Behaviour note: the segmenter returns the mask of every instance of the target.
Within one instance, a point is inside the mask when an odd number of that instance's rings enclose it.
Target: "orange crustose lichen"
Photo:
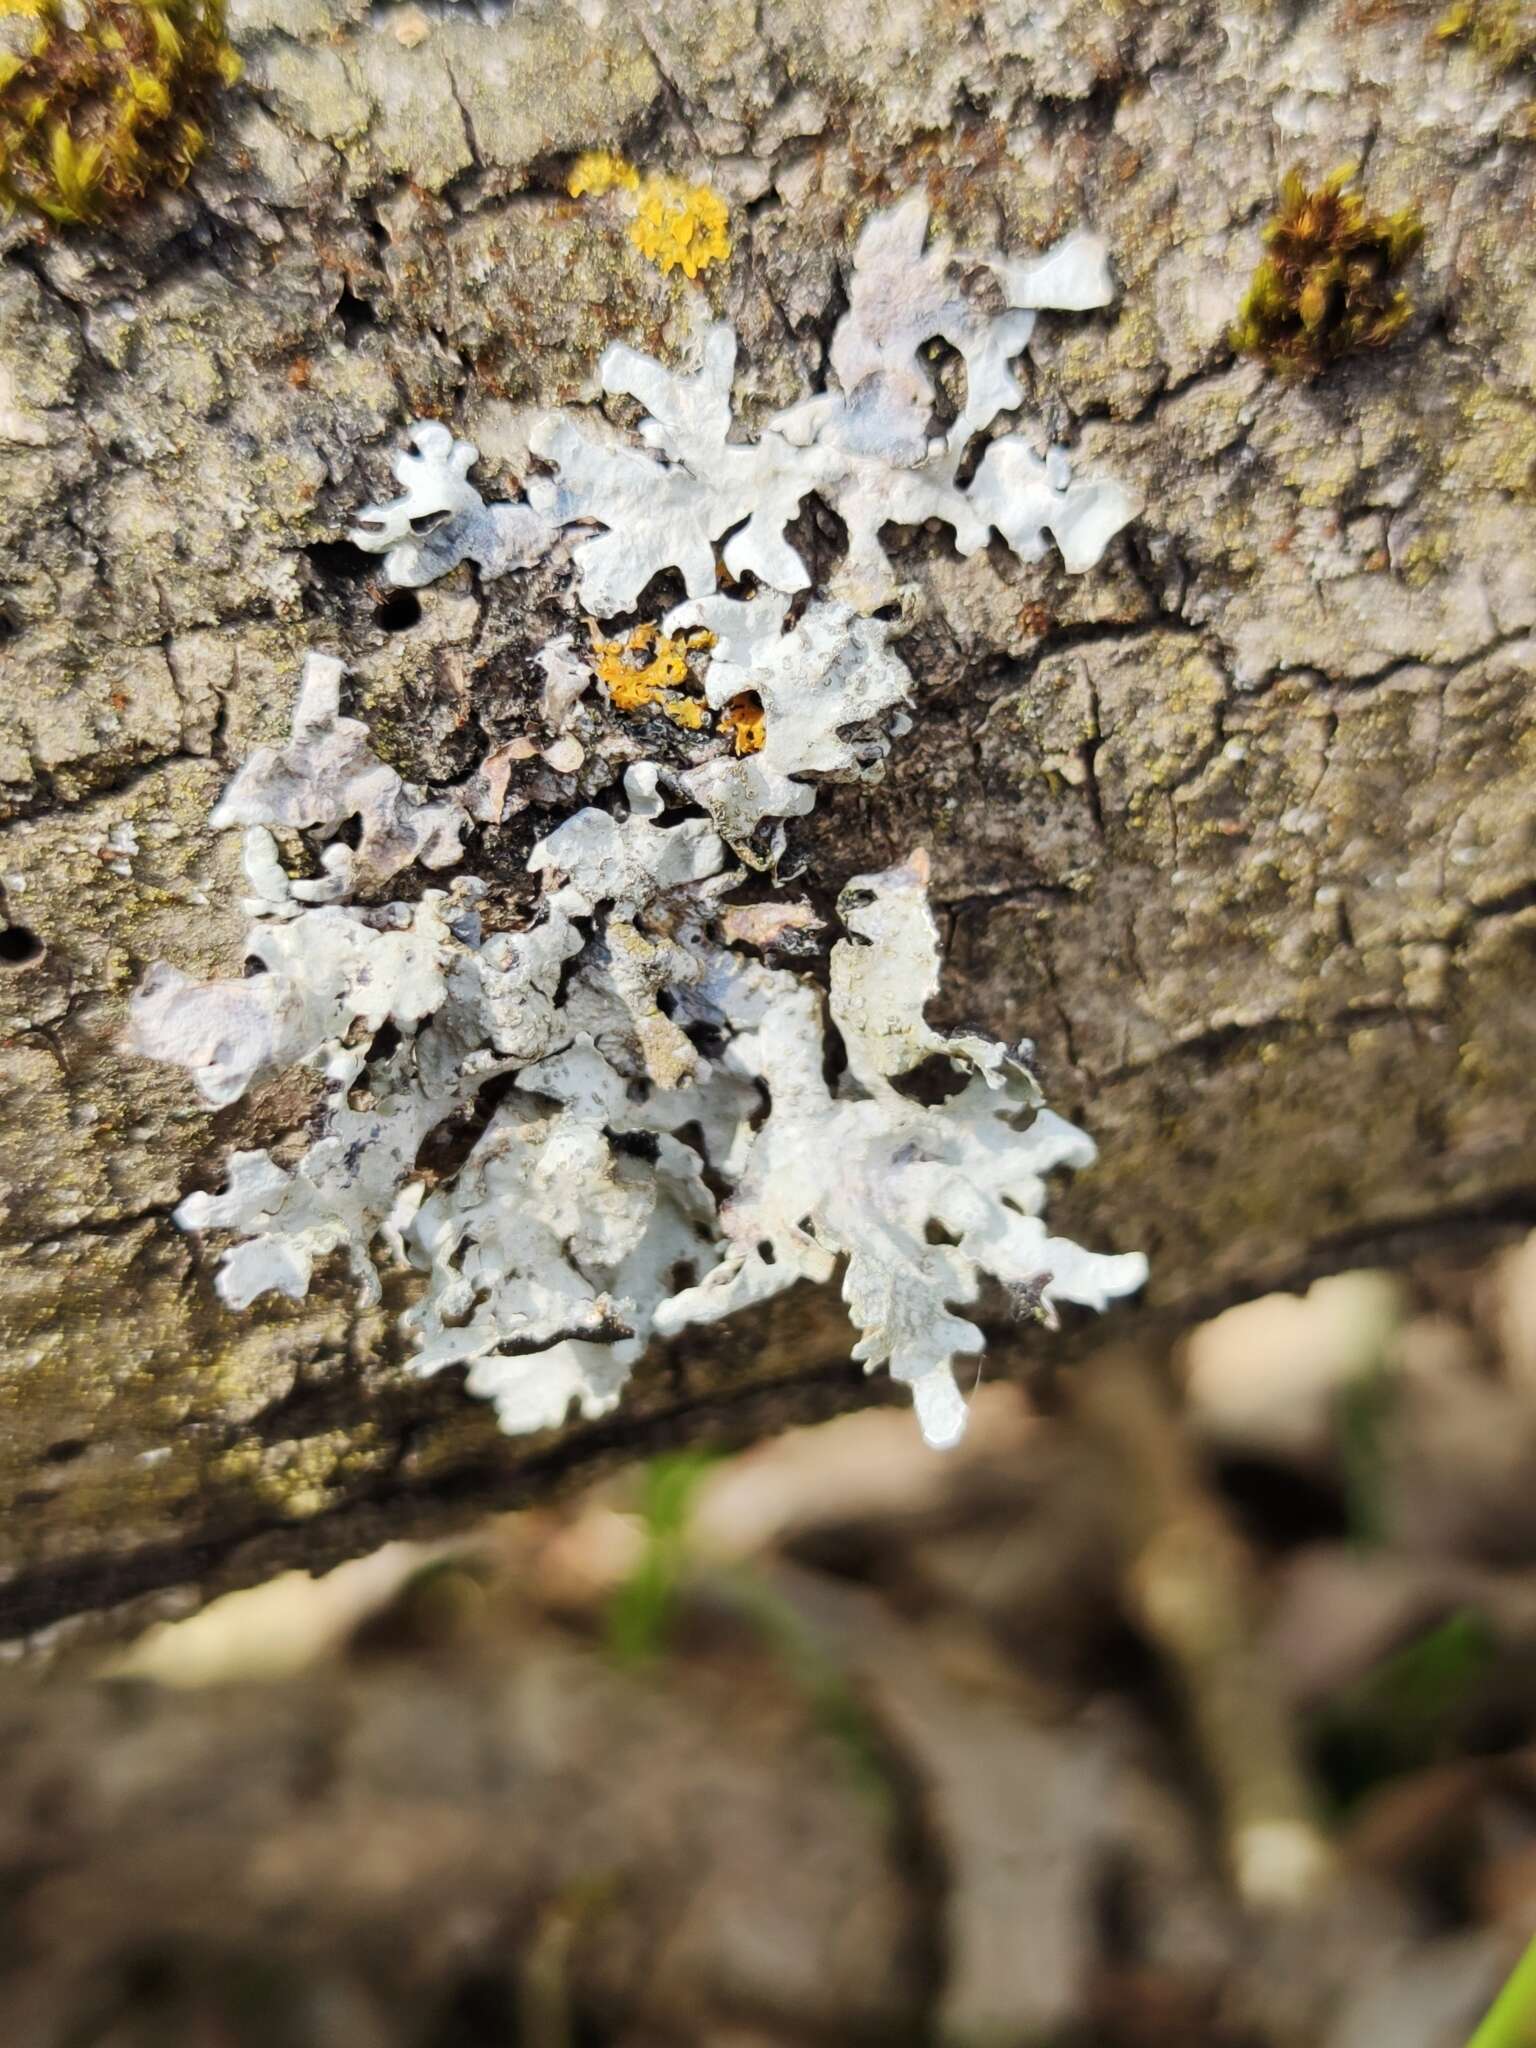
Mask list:
[[[762,702],[755,692],[744,692],[731,700],[722,715],[721,726],[731,735],[735,754],[739,757],[762,751],[766,737],[766,720]]]
[[[715,645],[715,636],[705,631],[673,635],[662,633],[654,622],[638,626],[622,639],[604,640],[590,624],[594,669],[616,711],[627,713],[657,710],[684,729],[698,731],[708,723],[708,711],[702,700],[685,689],[692,681],[688,657]]]
[[[635,167],[621,156],[609,151],[586,151],[576,159],[567,177],[567,190],[572,197],[600,196],[616,188],[633,190],[639,185],[639,174]]]
[[[630,229],[630,238],[643,255],[665,273],[677,267],[691,280],[707,267],[730,256],[727,204],[709,186],[660,175],[644,179],[638,189],[638,213]]]

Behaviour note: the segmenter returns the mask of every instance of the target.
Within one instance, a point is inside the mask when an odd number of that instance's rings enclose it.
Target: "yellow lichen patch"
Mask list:
[[[577,156],[565,181],[570,196],[599,198],[616,191],[622,195],[625,210],[634,213],[628,233],[638,251],[665,273],[679,268],[690,279],[731,254],[727,203],[708,184],[695,184],[666,173],[641,173],[630,161],[613,152],[597,149]]]
[[[202,120],[215,89],[238,78],[242,64],[224,35],[223,0],[12,0],[6,12],[34,23],[24,54],[15,45],[0,61],[0,203],[8,212],[22,206],[64,225],[95,223],[160,184],[180,184],[206,145]]]
[[[707,714],[705,708],[696,698],[658,699],[662,712],[675,723],[688,730],[697,731],[706,724]]]
[[[635,166],[612,151],[586,151],[575,160],[567,179],[567,190],[572,197],[600,196],[616,188],[634,190],[641,182]]]
[[[745,692],[730,700],[721,718],[722,728],[731,736],[735,754],[739,757],[762,751],[766,737],[766,725],[764,707],[755,692]]]
[[[713,263],[724,261],[731,253],[728,209],[723,199],[707,185],[687,183],[664,174],[647,177],[638,187],[638,211],[629,236],[641,253],[665,273],[679,267],[690,280]]]
[[[641,624],[623,639],[603,640],[589,622],[595,671],[615,710],[628,714],[657,709],[684,729],[699,730],[707,723],[707,709],[698,696],[686,691],[692,680],[688,656],[714,646],[716,636],[706,631],[674,635],[662,634],[654,623]]]

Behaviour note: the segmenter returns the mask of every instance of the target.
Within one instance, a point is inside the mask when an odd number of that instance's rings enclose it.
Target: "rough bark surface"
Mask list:
[[[927,843],[948,937],[947,1001],[990,1031],[1034,1035],[1053,1102],[1093,1131],[1104,1158],[1052,1211],[1085,1242],[1150,1252],[1147,1313],[1171,1315],[1430,1228],[1491,1229],[1536,1207],[1529,993],[1536,917],[1532,660],[1536,622],[1536,153],[1524,137],[1531,80],[1428,38],[1436,9],[1371,0],[1310,7],[873,0],[867,5],[522,0],[494,19],[334,0],[242,0],[231,29],[248,62],[196,178],[112,235],[46,239],[13,222],[0,281],[0,574],[4,581],[0,868],[13,957],[0,966],[1,1634],[17,1640],[91,1614],[141,1612],[297,1561],[316,1565],[479,1504],[531,1498],[598,1459],[693,1435],[740,1436],[865,1397],[835,1302],[807,1294],[651,1359],[616,1417],[513,1443],[455,1388],[406,1377],[384,1313],[358,1319],[339,1283],[299,1306],[228,1315],[168,1211],[189,1187],[216,1185],[224,1152],[300,1129],[311,1098],[291,1080],[218,1114],[119,1047],[126,994],[151,959],[227,974],[242,954],[235,846],[204,823],[231,764],[283,730],[305,648],[342,652],[382,752],[420,781],[449,780],[522,725],[554,606],[540,573],[477,588],[466,570],[422,593],[419,620],[385,602],[375,562],[337,544],[358,505],[381,494],[404,421],[436,414],[480,445],[489,494],[520,475],[530,407],[594,399],[596,357],[613,336],[665,353],[686,333],[685,298],[702,290],[742,336],[737,402],[749,416],[815,384],[855,227],[873,203],[920,186],[945,226],[1026,249],[1089,219],[1108,237],[1123,291],[1106,315],[1043,320],[1030,373],[1048,429],[1143,494],[1144,516],[1086,578],[908,535],[897,559],[927,598],[905,652],[920,682],[916,721],[878,789],[827,793],[798,839],[818,889]],[[1411,326],[1392,349],[1300,386],[1233,359],[1225,341],[1283,171],[1355,158],[1374,205],[1417,207],[1427,227]],[[599,144],[710,176],[732,201],[734,256],[699,285],[664,279],[562,184],[568,153]],[[488,835],[473,859],[513,899],[537,810]]]

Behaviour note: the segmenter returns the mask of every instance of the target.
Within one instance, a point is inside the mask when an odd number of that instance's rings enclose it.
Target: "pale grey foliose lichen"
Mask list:
[[[176,1221],[229,1234],[216,1285],[235,1308],[269,1292],[302,1296],[320,1259],[344,1251],[367,1299],[377,1299],[379,1261],[408,1262],[424,1279],[407,1321],[419,1374],[459,1363],[511,1432],[610,1409],[649,1342],[838,1270],[863,1361],[909,1383],[925,1436],[947,1445],[965,1425],[953,1361],[984,1342],[964,1310],[991,1274],[1048,1322],[1059,1299],[1100,1307],[1143,1284],[1141,1255],[1096,1255],[1046,1233],[1045,1174],[1092,1159],[1089,1138],[1044,1107],[1024,1048],[929,1026],[940,961],[923,853],[845,888],[823,986],[782,962],[815,946],[819,920],[804,902],[731,904],[734,852],[770,868],[821,778],[878,775],[913,680],[872,611],[893,588],[881,522],[939,516],[973,549],[994,525],[1023,554],[1053,531],[1069,568],[1089,565],[1132,509],[1114,484],[1072,485],[1057,456],[995,440],[963,490],[955,477],[975,434],[1021,398],[1012,367],[1040,305],[1093,306],[1109,295],[1103,248],[1080,235],[1030,264],[972,255],[1006,310],[983,310],[960,286],[948,247],[926,244],[926,206],[910,200],[866,228],[831,358],[838,386],[779,417],[754,445],[729,440],[733,335],[711,328],[699,372],[683,378],[621,348],[604,356],[604,382],[643,399],[649,454],[551,420],[539,445],[559,475],[529,483],[530,505],[486,507],[466,478],[475,451],[442,428],[419,428],[398,470],[406,495],[363,516],[395,582],[418,584],[469,557],[489,575],[546,551],[564,524],[594,518],[607,529],[576,547],[580,603],[603,616],[629,606],[658,568],[680,568],[691,596],[658,624],[700,650],[707,705],[760,704],[761,746],[741,753],[700,732],[693,766],[631,765],[619,809],[580,808],[531,849],[542,901],[526,929],[486,932],[472,875],[404,902],[375,900],[404,869],[454,867],[472,825],[501,818],[511,763],[536,751],[528,738],[500,747],[465,784],[430,798],[375,757],[362,724],[340,716],[341,663],[309,658],[287,746],[257,750],[219,802],[213,823],[243,828],[251,924],[244,977],[199,985],[162,962],[134,996],[130,1032],[138,1051],[186,1067],[210,1103],[227,1104],[268,1073],[303,1064],[322,1078],[322,1131],[290,1168],[261,1150],[234,1153],[223,1193],[188,1196]],[[811,489],[839,507],[851,539],[839,586],[791,611],[807,575],[783,530]],[[544,723],[559,733],[592,678],[569,633],[542,650]],[[935,396],[918,347],[939,334],[965,359],[966,406],[945,435],[926,432]],[[457,1168],[422,1166],[427,1138],[452,1125],[473,1140]],[[716,545],[730,528],[724,565],[764,586],[747,598],[716,590]],[[937,1061],[961,1083],[936,1100],[909,1079]],[[546,764],[579,765],[582,747],[568,734],[541,748]],[[831,1033],[845,1062],[829,1082]]]
[[[982,1347],[981,1332],[951,1309],[975,1301],[982,1272],[1025,1290],[1048,1312],[1058,1298],[1097,1306],[1142,1284],[1140,1256],[1100,1256],[1046,1234],[1044,1172],[1092,1159],[1090,1140],[1045,1109],[1021,1054],[978,1036],[943,1037],[924,1021],[939,961],[922,856],[849,885],[838,906],[847,934],[831,948],[829,991],[722,938],[722,896],[740,877],[712,825],[694,816],[667,822],[658,769],[643,763],[627,772],[625,816],[587,807],[538,842],[529,861],[545,885],[540,917],[524,932],[482,933],[473,882],[378,908],[260,898],[247,950],[266,972],[201,986],[160,967],[133,1000],[138,1050],[188,1066],[210,1101],[227,1102],[264,1074],[301,1062],[324,1077],[325,1129],[290,1170],[259,1150],[234,1154],[223,1194],[192,1194],[176,1213],[183,1227],[231,1232],[216,1285],[236,1308],[269,1291],[302,1296],[321,1257],[345,1249],[368,1299],[378,1298],[377,1256],[404,1258],[426,1273],[425,1291],[408,1316],[422,1374],[461,1362],[510,1430],[554,1426],[575,1400],[587,1416],[610,1408],[651,1335],[720,1316],[847,1262],[843,1293],[861,1336],[855,1355],[911,1384],[924,1432],[937,1444],[957,1439],[965,1418],[952,1361]],[[489,1079],[514,1076],[460,1168],[429,1192],[415,1162],[429,1133],[463,1113]],[[928,1107],[896,1084],[937,1055],[969,1078],[956,1096]],[[825,1079],[828,1018],[848,1056],[836,1086]]]
[[[764,743],[757,752],[708,758],[678,777],[686,794],[707,809],[721,835],[752,865],[770,865],[784,845],[782,827],[776,824],[763,857],[751,851],[762,822],[804,815],[814,806],[815,790],[804,776],[873,780],[889,752],[889,739],[870,723],[911,696],[912,674],[890,647],[891,629],[884,621],[858,616],[847,603],[815,601],[789,626],[789,600],[768,591],[744,601],[723,594],[687,601],[666,615],[662,625],[668,634],[703,629],[713,637],[703,678],[705,699],[717,711],[746,694],[758,698],[764,713]],[[845,735],[855,726],[868,728],[858,742]]]
[[[385,554],[385,576],[397,587],[420,588],[470,559],[488,578],[536,561],[552,545],[556,531],[525,504],[487,504],[467,476],[479,453],[473,444],[455,438],[440,422],[418,421],[407,430],[412,449],[396,458],[395,474],[403,489],[400,498],[365,508],[349,538],[366,551]]]
[[[580,602],[600,619],[631,610],[654,575],[675,568],[693,599],[715,592],[717,565],[788,595],[810,587],[809,573],[784,531],[812,492],[837,511],[847,528],[848,546],[829,593],[866,613],[896,599],[900,587],[879,535],[886,524],[946,523],[963,555],[985,548],[994,528],[1023,560],[1039,560],[1051,534],[1069,572],[1089,569],[1137,509],[1127,490],[1110,479],[1077,482],[1062,448],[1038,452],[1016,433],[991,440],[967,485],[958,480],[981,435],[1025,397],[1012,364],[1029,344],[1039,309],[1086,310],[1107,305],[1114,294],[1104,245],[1096,235],[1078,231],[1038,258],[1011,258],[928,240],[928,203],[915,195],[870,219],[856,245],[847,305],[830,345],[831,386],[773,416],[754,441],[733,437],[731,394],[738,342],[727,323],[706,328],[697,369],[679,373],[619,342],[609,346],[598,365],[603,390],[635,398],[646,409],[637,440],[595,435],[564,414],[546,416],[528,442],[555,474],[527,480],[526,503],[486,508],[464,476],[474,451],[433,423],[411,428],[418,452],[397,465],[406,496],[366,512],[352,537],[362,546],[390,549],[385,570],[393,582],[418,586],[470,555],[492,576],[544,553],[558,529],[590,522],[604,529],[576,544]],[[920,350],[940,338],[963,358],[967,391],[958,415],[939,432],[932,426],[938,394]]]

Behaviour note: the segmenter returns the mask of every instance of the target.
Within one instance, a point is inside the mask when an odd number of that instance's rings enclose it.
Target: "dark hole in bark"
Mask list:
[[[838,1083],[847,1069],[848,1063],[846,1047],[840,1032],[829,1018],[824,1026],[823,1060],[823,1075],[829,1091],[835,1094]]]
[[[374,611],[374,622],[384,632],[397,632],[407,630],[419,623],[422,615],[421,601],[413,591],[401,590],[392,593],[377,604]]]
[[[724,1029],[711,1021],[702,1019],[693,1021],[684,1027],[684,1034],[699,1053],[705,1058],[713,1061],[723,1057],[728,1042]]]
[[[1263,1546],[1288,1548],[1310,1542],[1338,1542],[1346,1539],[1350,1528],[1347,1506],[1337,1480],[1326,1473],[1310,1473],[1257,1453],[1229,1453],[1215,1462],[1223,1497],[1248,1539]]]
[[[847,554],[847,527],[841,516],[818,495],[812,492],[804,499],[796,516],[785,528],[785,538],[801,557],[809,572],[813,588],[823,586]]]
[[[375,1034],[369,1046],[368,1065],[380,1064],[388,1060],[398,1049],[402,1041],[402,1033],[392,1021],[386,1021]]]
[[[43,959],[46,949],[44,943],[37,934],[24,926],[12,925],[0,932],[0,968],[19,970],[35,965]]]
[[[609,1130],[606,1134],[615,1151],[628,1156],[655,1163],[660,1155],[659,1139],[650,1132],[617,1132]]]
[[[439,1179],[447,1179],[459,1170],[488,1126],[496,1108],[516,1087],[516,1074],[509,1073],[493,1077],[458,1114],[428,1134],[418,1152],[414,1170]]]
[[[359,581],[377,572],[378,558],[347,539],[313,541],[302,550],[318,575],[327,580],[335,582]]]
[[[965,403],[967,383],[964,361],[957,349],[942,338],[936,337],[924,345],[921,353],[933,385],[934,399],[928,424],[929,436],[944,436],[959,417]]]
[[[348,284],[343,288],[335,309],[336,315],[340,321],[345,335],[349,341],[362,332],[377,325],[377,315],[371,303],[353,292]]]

